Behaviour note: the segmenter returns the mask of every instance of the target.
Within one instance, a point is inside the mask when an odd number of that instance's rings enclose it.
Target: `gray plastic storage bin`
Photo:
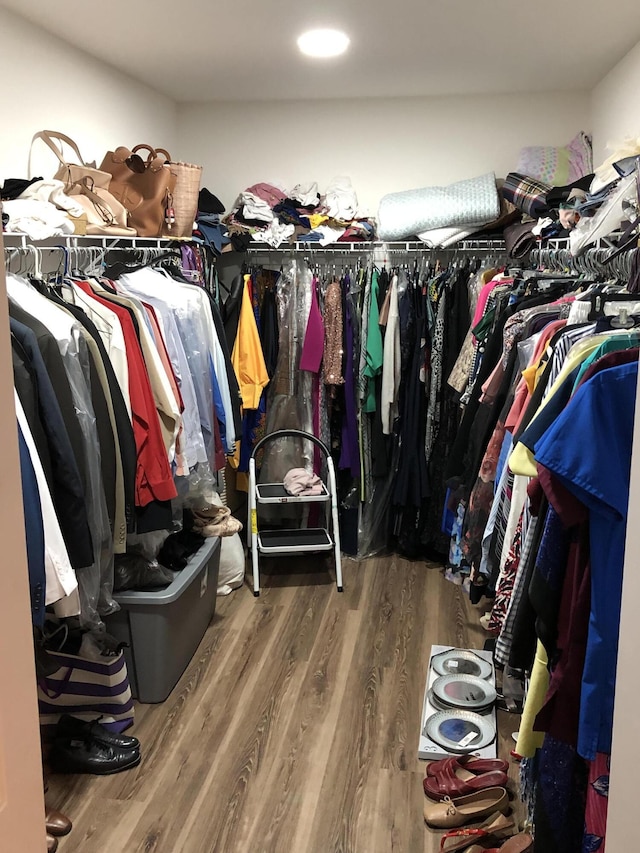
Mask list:
[[[175,573],[173,582],[166,589],[155,592],[141,592],[129,591],[113,594],[122,609],[106,619],[107,630],[119,640],[129,643],[125,655],[133,697],[144,703],[156,703],[164,701],[170,694],[191,660],[215,612],[220,558],[220,541],[216,536],[208,539],[181,572]]]

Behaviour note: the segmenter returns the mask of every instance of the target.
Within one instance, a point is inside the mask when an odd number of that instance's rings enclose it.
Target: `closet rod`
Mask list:
[[[378,241],[329,244],[325,246],[307,242],[299,242],[282,245],[276,248],[264,243],[255,243],[246,248],[249,254],[270,253],[284,254],[294,252],[299,252],[310,254],[332,253],[337,254],[358,254],[379,249],[397,252],[404,251],[408,253],[415,252],[494,251],[505,251],[505,241],[501,239],[462,240],[451,247],[431,247],[420,241]]]
[[[598,249],[610,249],[614,247],[615,241],[619,239],[623,233],[622,231],[615,231],[605,237],[599,238],[589,245],[587,250]],[[545,241],[544,249],[570,249],[570,237],[554,237]]]
[[[66,248],[100,247],[107,250],[115,248],[161,248],[177,242],[191,243],[196,241],[185,238],[115,237],[91,235],[72,235],[51,237],[43,240],[33,240],[25,234],[10,233],[4,232],[3,237],[5,245],[11,248],[26,248],[32,244],[44,248],[52,248],[62,246]]]

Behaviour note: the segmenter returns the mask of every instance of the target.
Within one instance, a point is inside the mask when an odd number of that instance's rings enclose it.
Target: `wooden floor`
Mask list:
[[[437,568],[391,556],[344,563],[345,592],[339,595],[327,572],[307,572],[318,565],[313,557],[298,571],[285,561],[286,574],[276,572],[264,577],[265,589],[257,600],[247,586],[218,601],[216,616],[183,678],[165,704],[137,706],[134,733],[142,741],[143,759],[139,768],[110,777],[53,776],[47,802],[71,816],[75,829],[60,843],[60,853],[433,853],[439,849],[439,834],[426,830],[422,816],[424,763],[417,759],[418,729],[430,646],[434,643],[481,647],[486,635],[478,625],[478,614],[459,587],[447,582]],[[517,719],[501,714],[501,755],[507,757]]]

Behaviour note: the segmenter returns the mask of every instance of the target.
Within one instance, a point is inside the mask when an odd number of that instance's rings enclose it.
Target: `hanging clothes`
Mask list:
[[[263,354],[259,321],[258,296],[254,281],[250,275],[246,275],[236,338],[231,356],[231,364],[238,379],[242,403],[242,434],[233,457],[229,457],[229,465],[244,474],[248,469],[248,461],[253,445],[257,439],[257,432],[264,429],[264,422],[266,407],[265,389],[270,382]],[[244,478],[237,478],[236,487],[246,491],[247,484]]]
[[[26,517],[35,521],[26,529],[34,625],[42,625],[45,605],[52,605],[59,616],[79,616],[82,627],[102,630],[101,617],[113,611],[114,553],[125,553],[128,534],[171,529],[178,493],[195,500],[213,487],[214,442],[219,446],[218,469],[225,464],[225,450],[235,447],[236,422],[232,394],[238,389],[231,361],[219,339],[214,308],[206,291],[166,272],[149,269],[130,272],[124,264],[119,281],[67,275],[52,284],[8,275],[13,366]],[[205,444],[203,422],[211,427],[209,450]],[[217,418],[222,422],[227,444],[224,448]],[[201,280],[196,263],[193,280]]]
[[[394,421],[398,413],[398,397],[401,374],[401,351],[398,292],[398,278],[396,274],[392,280],[389,291],[389,309],[386,324],[384,343],[382,375],[381,412],[383,434],[387,435],[391,434]]]
[[[378,301],[379,289],[379,271],[373,270],[371,278],[370,293],[368,299],[365,356],[366,360],[362,375],[367,378],[365,399],[363,411],[371,414],[376,411],[376,378],[382,373],[384,349],[382,334],[379,322],[380,317]]]
[[[242,298],[237,334],[231,357],[233,366],[240,385],[243,407],[247,410],[254,410],[258,408],[263,389],[270,383],[265,363],[260,339],[252,304],[252,296],[250,290],[250,276],[245,276],[244,288]]]

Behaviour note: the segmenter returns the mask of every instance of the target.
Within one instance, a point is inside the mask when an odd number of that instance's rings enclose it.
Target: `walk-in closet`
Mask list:
[[[0,628],[0,853],[483,853],[626,853],[636,848],[638,582],[635,574],[640,498],[636,404],[640,350],[640,22],[634,3],[579,9],[543,0],[534,7],[455,0],[445,4],[269,3],[154,5],[116,0],[108,10],[67,0],[45,7],[36,0],[0,0],[4,78],[0,140],[0,417],[4,448],[1,489],[5,608]]]

